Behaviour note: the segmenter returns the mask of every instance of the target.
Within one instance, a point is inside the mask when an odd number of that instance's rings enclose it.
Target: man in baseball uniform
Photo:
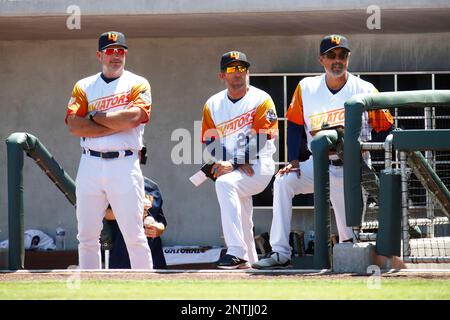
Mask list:
[[[76,211],[78,223],[79,257],[79,265],[81,269],[101,269],[101,261],[99,237],[106,208],[110,203],[125,240],[132,269],[152,269],[152,259],[144,231],[142,218],[144,191],[144,183],[139,161],[138,153],[143,145],[144,125],[150,120],[151,102],[150,85],[146,79],[123,69],[128,48],[125,42],[125,36],[119,32],[112,31],[101,34],[98,44],[97,58],[102,68],[101,72],[78,81],[75,85],[69,102],[65,121],[71,134],[80,137],[82,153],[76,180],[76,192],[77,202]]]
[[[292,208],[292,198],[298,194],[312,193],[314,189],[313,164],[313,157],[299,164],[299,151],[301,144],[301,131],[305,130],[309,149],[314,135],[323,128],[336,127],[345,127],[344,104],[347,99],[356,94],[376,92],[376,88],[371,84],[347,72],[350,54],[349,41],[342,35],[330,35],[323,38],[320,44],[320,52],[319,61],[325,71],[324,75],[312,77],[306,77],[300,81],[295,91],[286,115],[288,122],[287,135],[288,157],[289,164],[278,171],[274,183],[273,218],[270,235],[270,243],[273,250],[267,256],[251,266],[258,269],[268,269],[290,267],[291,249],[289,245],[289,235],[291,226]],[[343,188],[343,163],[335,153],[330,152],[329,160],[330,182],[330,199],[334,210],[340,242],[353,242],[353,230],[346,225]],[[360,139],[364,141],[370,140],[372,128],[377,132],[388,130],[392,127],[393,119],[388,110],[377,110],[363,113],[363,128]]]
[[[221,212],[222,229],[228,252],[217,263],[218,268],[228,269],[249,268],[250,264],[258,260],[254,240],[252,214],[253,210],[252,201],[252,196],[261,192],[266,188],[275,172],[275,167],[272,156],[275,151],[274,139],[278,134],[278,125],[276,112],[273,100],[266,92],[249,85],[249,63],[245,54],[237,51],[225,53],[221,58],[219,78],[224,82],[226,89],[210,97],[204,106],[202,124],[202,142],[208,144],[207,148],[215,159],[211,172],[217,179],[215,185]]]

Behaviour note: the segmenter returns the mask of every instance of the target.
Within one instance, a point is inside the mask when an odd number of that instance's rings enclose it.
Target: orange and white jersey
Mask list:
[[[120,77],[108,83],[103,80],[100,73],[83,79],[78,81],[73,88],[72,95],[69,102],[65,120],[67,125],[67,116],[74,114],[81,117],[85,117],[90,112],[96,110],[100,112],[109,112],[121,110],[133,107],[138,107],[145,111],[147,115],[147,119],[137,127],[110,135],[101,137],[89,138],[82,138],[80,143],[83,148],[104,152],[108,151],[133,150],[140,150],[143,145],[143,136],[145,123],[149,122],[151,109],[151,89],[148,81],[144,78],[128,71],[124,71]]]
[[[244,97],[234,103],[228,98],[226,89],[214,95],[208,99],[203,109],[202,128],[202,143],[212,138],[219,139],[230,154],[236,154],[237,149],[244,146],[246,137],[259,133],[265,133],[269,135],[265,146],[260,149],[259,157],[271,157],[276,150],[273,140],[278,134],[278,123],[275,106],[271,97],[264,91],[249,85],[249,89]]]
[[[336,126],[345,126],[345,114],[344,103],[352,96],[356,94],[378,92],[376,88],[370,83],[348,73],[348,78],[346,84],[336,94],[332,94],[328,88],[325,81],[325,74],[318,76],[305,78],[300,81],[296,89],[289,107],[286,114],[288,120],[299,125],[304,125],[307,136],[309,150],[314,133],[320,130],[325,123],[331,127]],[[388,130],[394,122],[391,113],[387,109],[364,112],[362,116],[362,129],[360,137],[361,141],[367,141],[371,139],[371,132],[372,128],[378,132]]]

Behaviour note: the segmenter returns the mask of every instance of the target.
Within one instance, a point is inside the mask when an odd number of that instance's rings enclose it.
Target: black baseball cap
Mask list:
[[[334,35],[329,35],[324,37],[321,41],[320,46],[320,55],[322,55],[331,50],[335,48],[343,48],[349,51],[350,51],[349,44],[347,38],[341,35],[337,35],[333,34]]]
[[[231,63],[234,62],[239,62],[243,63],[246,67],[249,67],[250,65],[245,54],[241,52],[237,51],[231,51],[222,55],[220,63],[220,69],[223,70]]]
[[[106,48],[111,46],[116,45],[120,46],[126,49],[128,49],[128,47],[125,43],[125,37],[123,33],[114,31],[110,31],[101,34],[98,43],[98,50],[100,51]]]

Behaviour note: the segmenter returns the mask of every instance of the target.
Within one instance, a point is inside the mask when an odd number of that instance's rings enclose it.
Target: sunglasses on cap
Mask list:
[[[341,51],[339,54],[335,54],[337,53],[333,51],[329,51],[324,54],[325,57],[326,55],[326,58],[331,60],[336,59],[337,56],[340,60],[344,60],[348,58],[349,54],[349,52],[344,50],[345,51]]]
[[[237,71],[240,73],[243,73],[247,71],[248,69],[248,67],[244,66],[235,66],[231,67],[227,67],[225,70],[226,73],[233,73]]]
[[[102,52],[109,56],[112,55],[116,54],[120,56],[124,55],[128,50],[123,48],[105,48],[107,49],[103,49]]]

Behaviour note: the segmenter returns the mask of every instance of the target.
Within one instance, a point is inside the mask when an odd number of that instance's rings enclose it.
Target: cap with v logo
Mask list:
[[[234,62],[241,62],[247,67],[251,66],[250,65],[245,54],[241,52],[237,51],[231,51],[222,55],[220,63],[220,69],[223,70],[231,63]]]
[[[98,50],[100,51],[108,47],[115,45],[120,46],[126,49],[128,49],[128,47],[125,43],[125,37],[123,33],[114,31],[110,31],[108,32],[102,33],[99,39],[98,44]]]
[[[322,55],[331,50],[335,48],[343,48],[349,51],[350,51],[349,44],[347,38],[341,35],[328,35],[321,40],[320,47],[320,55]]]

